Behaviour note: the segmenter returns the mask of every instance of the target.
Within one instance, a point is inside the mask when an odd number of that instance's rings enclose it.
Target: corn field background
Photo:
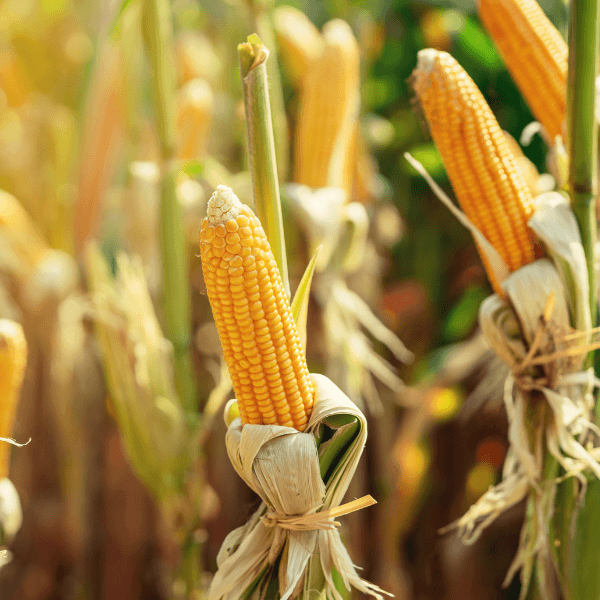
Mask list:
[[[0,600],[204,599],[224,536],[247,521],[259,501],[231,467],[225,445],[224,403],[233,397],[204,283],[198,241],[208,199],[219,184],[230,186],[244,203],[253,204],[237,46],[255,32],[270,51],[268,72],[290,284],[294,292],[319,242],[335,267],[315,272],[307,316],[306,354],[310,372],[325,373],[361,407],[368,420],[369,440],[347,498],[372,494],[379,504],[342,518],[342,537],[361,576],[404,600],[520,598],[519,577],[501,586],[518,546],[526,503],[520,502],[502,514],[473,546],[464,545],[455,532],[439,533],[500,479],[508,445],[501,381],[494,380],[498,359],[484,344],[478,325],[479,305],[492,291],[471,234],[457,221],[403,156],[408,151],[451,196],[453,190],[410,83],[419,50],[430,47],[450,53],[478,85],[503,130],[517,141],[534,118],[477,14],[473,0],[297,0],[172,0],[158,22],[172,21],[172,43],[161,47],[159,33],[150,30],[149,0],[0,0],[0,317],[21,323],[28,346],[26,371],[12,428],[0,434],[28,445],[11,448],[9,476],[21,499],[23,522],[7,547],[11,560],[0,568]],[[290,182],[325,188],[315,173],[336,108],[349,104],[355,89],[360,99],[356,125],[341,150],[348,156],[338,185],[358,207],[346,211],[351,252],[341,256],[327,246],[330,222],[343,208],[330,196],[298,208]],[[284,40],[283,4],[303,12],[319,33],[333,19],[344,20],[354,37],[359,58],[354,81],[336,89],[336,59],[320,75],[312,62],[302,71]],[[534,134],[519,159],[524,170],[547,178],[547,144]],[[562,0],[540,0],[540,5],[564,37],[569,9]],[[376,317],[403,342],[406,354],[363,323]],[[173,72],[173,106],[163,101],[157,75]],[[175,218],[160,205],[170,180],[177,208]],[[146,406],[162,397],[160,418]],[[172,239],[163,223],[171,217],[177,225]],[[301,43],[309,50],[312,32],[301,32]],[[189,289],[179,287],[177,273],[182,273]],[[322,240],[310,235],[322,225]],[[0,392],[8,394],[8,375]]]

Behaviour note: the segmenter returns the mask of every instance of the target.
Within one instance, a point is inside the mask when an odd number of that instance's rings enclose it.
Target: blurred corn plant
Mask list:
[[[294,183],[286,185],[284,192],[292,214],[300,226],[308,242],[308,251],[311,256],[321,247],[315,263],[314,292],[321,309],[325,336],[325,358],[328,373],[357,403],[366,398],[372,410],[381,413],[381,404],[372,374],[397,394],[404,389],[394,369],[373,347],[369,335],[389,348],[398,360],[408,362],[412,356],[400,341],[373,313],[368,304],[376,297],[381,262],[373,245],[368,239],[369,216],[363,202],[351,201],[355,194],[353,181],[365,181],[355,175],[365,163],[365,145],[359,142],[360,82],[359,45],[349,25],[338,18],[326,24],[321,34],[305,14],[291,7],[283,6],[274,10],[274,22],[281,50],[283,65],[298,93],[298,112],[294,132]],[[369,294],[367,303],[349,285],[349,275],[354,275],[362,291]],[[362,200],[375,198],[368,191],[357,194]],[[325,97],[336,99],[323,103]]]
[[[594,113],[597,60],[586,58],[582,47],[597,49],[598,21],[597,3],[572,9],[570,42],[577,55],[572,54],[569,69],[572,86],[569,103],[571,163],[571,208],[561,195],[551,193],[538,196],[534,214],[531,191],[522,177],[522,167],[513,157],[507,141],[471,79],[447,53],[431,50],[421,50],[412,82],[465,214],[463,216],[437,187],[437,194],[473,233],[496,293],[485,301],[480,312],[481,327],[492,348],[511,368],[505,379],[504,400],[508,416],[510,444],[501,482],[486,492],[454,526],[466,543],[474,543],[483,529],[505,510],[526,496],[529,503],[517,554],[507,575],[507,583],[517,571],[521,570],[521,597],[559,597],[561,588],[568,597],[582,597],[595,586],[568,579],[577,559],[586,561],[589,545],[577,551],[575,560],[567,545],[565,522],[576,525],[568,502],[578,483],[560,488],[559,464],[567,477],[588,470],[593,483],[600,472],[593,454],[594,409],[593,390],[598,384],[583,357],[596,346],[588,344],[596,320],[597,304],[594,261],[597,130]],[[530,40],[530,52],[540,48],[539,36],[547,43],[552,32],[563,43],[534,1],[517,4],[524,10],[523,20],[529,24],[544,21],[538,37]],[[578,406],[579,420],[564,419],[566,405]],[[540,255],[538,238],[554,262],[547,259],[535,260]],[[564,349],[570,338],[582,340],[583,347]],[[541,364],[542,375],[531,373],[530,362]],[[595,517],[591,508],[580,523]],[[592,27],[584,26],[584,15],[591,17]],[[426,178],[423,167],[406,155]],[[529,377],[535,383],[523,386],[523,377]],[[588,438],[587,451],[577,441]],[[482,136],[487,140],[485,147],[477,146]],[[448,106],[452,113],[447,116],[440,106]],[[580,476],[583,494],[588,483]],[[502,185],[492,183],[503,173]],[[547,536],[556,540],[552,550]],[[580,332],[569,337],[571,327]],[[548,360],[534,358],[549,353]],[[509,30],[501,35],[514,38]],[[554,334],[543,329],[554,326]],[[552,350],[546,347],[550,335]],[[560,374],[549,374],[558,367]]]
[[[4,548],[15,536],[22,524],[22,515],[20,502],[18,494],[13,484],[8,477],[11,445],[16,443],[11,437],[12,428],[15,417],[26,365],[27,345],[22,327],[16,322],[5,319],[0,319],[0,568],[9,561],[8,551]]]

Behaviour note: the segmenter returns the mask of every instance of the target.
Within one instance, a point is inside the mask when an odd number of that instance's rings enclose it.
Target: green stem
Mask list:
[[[253,185],[253,193],[258,217],[261,222],[270,244],[282,278],[287,295],[290,295],[282,216],[270,104],[267,77],[266,62],[269,56],[269,52],[256,35],[250,35],[247,43],[239,44],[238,51],[242,81],[250,162]]]
[[[598,69],[598,0],[572,0],[570,17],[567,114],[568,146],[570,155],[569,170],[569,187],[572,208],[579,226],[586,258],[590,289],[590,303],[592,327],[596,325],[598,308],[594,260],[594,255],[597,232],[595,209],[596,196],[598,128],[595,115],[596,90],[595,81]],[[558,565],[563,572],[558,575],[564,587],[563,594],[570,600],[584,600],[600,597],[600,574],[596,568],[600,549],[600,538],[592,533],[596,531],[600,520],[600,504],[596,500],[598,496],[598,480],[593,480],[588,487],[585,504],[581,509],[576,509],[576,497],[579,491],[575,485],[565,489],[565,493],[557,498],[556,513],[562,520],[558,528],[562,547],[558,555],[564,562]],[[576,521],[575,534],[571,540],[570,532],[574,517]],[[586,365],[591,366],[595,359],[591,352]]]
[[[191,342],[190,327],[190,299],[188,279],[187,250],[182,228],[181,208],[176,195],[176,178],[179,170],[176,164],[171,162],[166,165],[161,182],[160,241],[162,259],[164,316],[166,335],[173,345],[175,380],[178,393],[183,407],[189,413],[197,412],[196,397],[196,388],[190,346]]]
[[[166,336],[174,346],[175,380],[182,404],[186,411],[193,412],[197,409],[195,383],[190,352],[191,337],[190,332],[190,299],[186,247],[180,208],[176,193],[176,178],[178,171],[174,158],[175,148],[175,69],[172,51],[173,44],[172,19],[169,0],[144,0],[142,16],[144,40],[152,68],[156,124],[161,153],[161,174],[160,241],[162,260],[164,317]]]
[[[597,167],[598,132],[595,114],[596,86],[595,81],[598,68],[598,0],[572,0],[569,36],[568,92],[567,112],[568,146],[570,150],[570,161],[569,184],[572,207],[579,226],[587,262],[590,287],[590,302],[593,328],[596,324],[597,306],[597,295],[594,264],[594,251],[597,234],[595,207]]]

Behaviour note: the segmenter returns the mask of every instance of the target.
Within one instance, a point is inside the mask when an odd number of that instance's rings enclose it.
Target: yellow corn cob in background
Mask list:
[[[202,266],[209,299],[238,403],[243,424],[276,424],[294,427],[300,431],[305,429],[312,409],[314,391],[289,303],[271,249],[260,223],[250,208],[241,203],[230,188],[220,184],[208,202],[208,216],[203,220],[200,238]]]
[[[295,135],[294,168],[294,181],[315,188],[330,186],[341,187],[350,196],[352,184],[354,149],[359,111],[360,81],[360,66],[359,47],[350,26],[344,21],[335,18],[323,27],[324,49],[319,58],[312,62],[306,74],[301,92],[298,118]]]
[[[0,189],[0,241],[6,242],[19,261],[18,266],[24,273],[35,267],[48,251],[49,247],[33,223],[28,213],[14,196]],[[0,259],[0,267],[2,262]]]
[[[517,141],[507,132],[503,131],[504,136],[507,142],[510,151],[514,156],[515,163],[522,175],[534,198],[544,191],[550,191],[543,188],[541,176],[533,162],[526,157]]]
[[[222,60],[217,53],[211,40],[205,35],[198,31],[184,30],[176,37],[175,48],[178,76],[178,86],[182,86],[187,82],[196,78],[200,78],[215,84],[218,80],[223,68]]]
[[[533,212],[532,195],[516,165],[506,140],[492,112],[474,82],[453,57],[446,53],[431,49],[418,52],[418,63],[413,75],[413,85],[459,202],[463,210],[498,252],[512,271],[534,260],[534,242],[526,223]],[[501,288],[486,263],[488,275],[496,292],[503,295]],[[485,264],[485,255],[481,253]]]
[[[27,354],[27,345],[22,327],[16,322],[0,318],[0,437],[9,439],[11,432],[25,370]],[[0,480],[8,476],[11,444],[0,440]]]
[[[185,160],[196,159],[204,154],[207,145],[214,105],[214,97],[209,84],[201,79],[193,79],[186,83],[178,92],[177,132],[179,137],[178,158]]]
[[[310,65],[319,57],[323,50],[324,40],[317,28],[307,16],[299,10],[290,6],[280,6],[273,11],[274,27],[280,54],[285,68],[291,83],[297,88],[301,87],[305,75]]]
[[[561,35],[546,16],[535,0],[479,0],[479,11],[481,19],[500,52],[508,69],[528,104],[534,116],[545,128],[552,143],[557,135],[562,135],[566,108],[566,99],[568,48]]]

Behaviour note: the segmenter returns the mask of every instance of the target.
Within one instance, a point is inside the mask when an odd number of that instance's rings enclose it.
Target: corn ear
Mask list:
[[[179,140],[178,153],[178,158],[185,160],[196,159],[204,154],[206,150],[214,105],[214,97],[209,84],[201,79],[193,79],[185,84],[178,92],[177,123],[177,132]]]
[[[463,211],[498,252],[511,272],[535,259],[533,236],[526,224],[533,213],[532,195],[519,170],[502,131],[480,91],[462,67],[449,54],[431,49],[419,51],[417,67],[413,73],[413,85],[434,140],[440,152],[453,187]],[[495,291],[503,295],[484,254],[480,252]]]
[[[294,167],[294,181],[315,188],[331,186],[343,188],[349,198],[351,193],[360,97],[360,66],[359,47],[350,26],[344,21],[336,19],[326,24],[323,29],[324,47],[322,54],[309,68],[301,91],[299,112],[295,138]]]
[[[285,68],[291,83],[297,88],[301,87],[306,74],[311,65],[322,53],[324,45],[324,40],[317,28],[307,16],[299,10],[290,6],[280,6],[273,11],[274,27],[280,54]]]
[[[500,52],[508,69],[535,117],[543,126],[552,142],[557,135],[562,135],[566,112],[566,99],[568,48],[560,33],[549,20],[535,0],[479,0],[479,12],[481,19]]]
[[[219,185],[208,203],[208,215],[203,221],[200,239],[202,266],[209,299],[238,403],[243,424],[276,424],[294,427],[301,431],[305,429],[312,409],[314,394],[297,329],[276,263],[260,223],[250,208],[242,204],[229,187]]]

